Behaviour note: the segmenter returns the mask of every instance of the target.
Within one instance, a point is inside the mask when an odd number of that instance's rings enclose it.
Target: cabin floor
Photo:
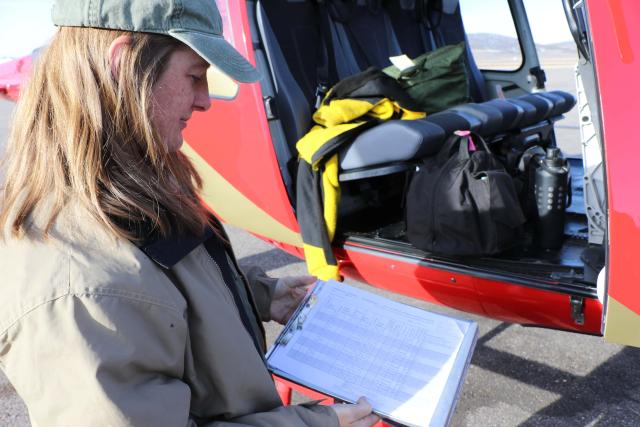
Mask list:
[[[595,288],[596,276],[604,264],[604,252],[601,246],[588,244],[588,227],[583,198],[583,174],[582,159],[570,159],[572,183],[572,202],[566,212],[565,225],[565,239],[561,248],[554,250],[538,248],[534,242],[534,228],[532,224],[526,224],[522,243],[501,254],[488,257],[459,257],[441,256],[422,251],[412,246],[406,238],[406,227],[404,219],[403,198],[408,174],[397,174],[393,177],[385,177],[365,183],[343,185],[343,197],[340,208],[338,239],[380,250],[392,251],[414,258],[427,259],[431,262],[461,265],[471,268],[500,274],[521,276],[530,280],[552,281],[591,290]]]

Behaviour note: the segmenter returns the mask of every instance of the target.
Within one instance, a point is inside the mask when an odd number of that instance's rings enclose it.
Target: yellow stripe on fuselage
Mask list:
[[[196,152],[185,142],[182,148],[183,153],[190,158],[203,180],[203,188],[201,196],[205,203],[212,208],[223,221],[269,239],[302,248],[303,244],[301,236],[275,219],[245,196],[212,167]]]
[[[613,298],[608,297],[607,311],[605,325],[605,340],[611,342],[619,343],[636,347],[640,347],[640,315],[627,307]]]

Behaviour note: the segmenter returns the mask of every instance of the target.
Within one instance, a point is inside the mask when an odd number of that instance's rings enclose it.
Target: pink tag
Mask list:
[[[455,133],[454,134],[461,137],[467,137],[468,147],[468,151],[473,152],[477,150],[477,149],[474,142],[473,141],[471,136],[471,132],[468,130],[457,130],[453,132]]]

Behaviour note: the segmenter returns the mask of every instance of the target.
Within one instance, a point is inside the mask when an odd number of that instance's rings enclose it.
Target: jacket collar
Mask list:
[[[153,235],[145,241],[139,247],[144,253],[158,264],[166,269],[171,268],[191,252],[198,246],[206,241],[214,235],[213,230],[208,226],[201,235],[187,234],[172,234],[166,237],[162,238]]]
[[[214,236],[214,230],[209,226],[200,234],[195,234],[186,232],[182,233],[175,232],[175,227],[171,227],[172,230],[168,236],[161,236],[149,221],[132,223],[119,220],[121,226],[129,230],[138,240],[131,241],[157,264],[166,269],[170,269],[198,246]]]

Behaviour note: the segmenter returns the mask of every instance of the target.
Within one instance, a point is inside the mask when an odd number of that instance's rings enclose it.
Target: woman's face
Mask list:
[[[162,142],[166,145],[169,152],[174,152],[180,149],[183,142],[182,132],[186,127],[188,121],[194,111],[207,111],[211,104],[208,91],[207,76],[208,63],[192,50],[188,48],[174,50],[169,58],[166,68],[160,76],[152,91],[151,121]]]

